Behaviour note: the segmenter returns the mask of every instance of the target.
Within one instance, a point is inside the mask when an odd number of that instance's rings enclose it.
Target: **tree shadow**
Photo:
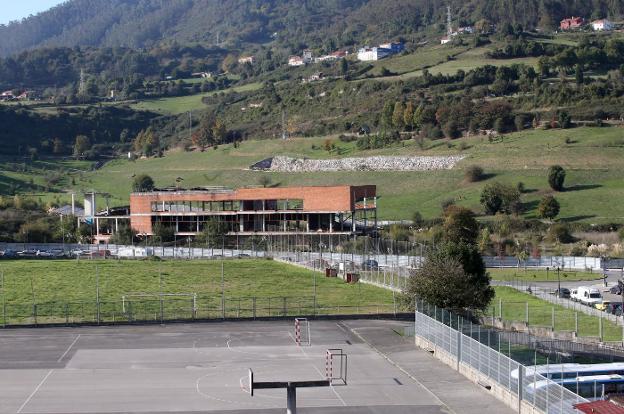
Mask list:
[[[538,206],[540,201],[538,200],[533,200],[525,202],[522,203],[522,208],[524,212],[529,211],[534,209]]]
[[[522,190],[522,194],[529,194],[534,193],[538,191],[538,189],[530,189],[526,188]]]
[[[564,188],[564,192],[569,192],[586,190],[600,188],[603,186],[599,184],[579,184]]]
[[[570,222],[574,222],[589,219],[594,218],[597,216],[595,215],[580,215],[576,216],[572,216],[559,219],[560,222],[566,222],[566,223]]]
[[[480,181],[484,181],[488,180],[497,176],[497,174],[493,173],[483,173],[481,176]]]

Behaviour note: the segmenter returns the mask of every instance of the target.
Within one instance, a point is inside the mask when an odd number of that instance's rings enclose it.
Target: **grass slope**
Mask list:
[[[130,106],[138,110],[145,110],[165,114],[178,114],[190,111],[201,110],[206,106],[202,103],[202,98],[210,96],[221,92],[225,93],[238,92],[244,92],[258,90],[263,85],[257,82],[229,88],[221,91],[215,91],[199,94],[186,96],[151,99],[144,100]]]
[[[127,203],[133,174],[145,173],[151,175],[159,186],[173,185],[177,177],[184,178],[184,186],[217,185],[237,187],[257,184],[261,176],[268,175],[274,183],[284,186],[293,185],[377,184],[379,195],[379,217],[386,219],[407,219],[418,209],[425,217],[436,217],[441,211],[441,202],[453,198],[457,203],[480,211],[479,196],[484,185],[489,182],[498,181],[514,185],[522,180],[527,190],[523,197],[527,217],[535,217],[537,204],[543,195],[552,193],[548,187],[546,176],[548,167],[558,163],[567,169],[566,191],[554,194],[561,205],[561,218],[570,221],[601,222],[624,222],[624,184],[620,172],[624,165],[624,141],[619,128],[579,128],[567,130],[529,131],[511,134],[491,143],[484,137],[465,138],[447,143],[442,140],[428,143],[428,149],[422,150],[413,141],[380,150],[358,151],[354,144],[335,141],[339,149],[330,154],[320,148],[325,138],[296,138],[286,141],[280,140],[244,141],[238,149],[228,144],[202,152],[172,151],[162,158],[141,159],[134,162],[118,159],[77,181],[76,189],[93,188],[110,193],[112,204]],[[467,156],[455,169],[431,172],[375,172],[363,171],[341,172],[297,173],[259,172],[247,170],[251,164],[276,154],[316,158],[382,155],[440,155],[463,154]],[[473,163],[482,166],[489,175],[485,181],[474,183],[464,183],[462,170]],[[463,142],[468,148],[462,151],[459,146]]]
[[[41,315],[47,310],[49,317],[62,315],[63,304],[84,302],[93,306],[96,300],[96,279],[99,278],[99,301],[109,304],[107,308],[120,307],[122,295],[170,293],[196,293],[198,308],[206,310],[220,305],[221,295],[221,261],[167,261],[63,260],[53,261],[19,260],[0,262],[0,271],[5,278],[0,296],[6,305],[8,319],[17,321],[31,314],[33,302],[39,304],[57,303],[39,306]],[[224,290],[228,308],[251,307],[251,298],[257,298],[257,307],[266,307],[271,297],[274,308],[282,308],[286,296],[288,307],[311,306],[316,289],[318,308],[331,307],[335,313],[339,307],[360,307],[375,312],[376,307],[364,308],[368,305],[392,305],[393,297],[390,291],[362,284],[346,284],[341,279],[324,277],[320,274],[283,263],[262,259],[224,260]],[[178,299],[185,300],[185,304],[190,303],[190,298]],[[139,300],[135,297],[128,300]]]
[[[503,269],[487,269],[492,279],[492,280],[503,281],[537,282],[540,281],[557,281],[557,273],[553,270],[549,271],[536,269],[529,269],[525,270],[521,269],[514,269],[507,268]],[[578,271],[560,271],[560,280],[569,282],[572,281],[597,280],[603,276],[599,273],[594,273]]]
[[[552,326],[552,311],[554,307],[555,322],[554,329],[558,331],[575,331],[575,311],[558,305],[554,305],[550,303],[508,287],[495,287],[496,296],[492,304],[491,312],[498,317],[500,309],[499,303],[502,302],[502,315],[504,320],[513,321],[526,321],[526,304],[529,304],[529,325],[548,327]],[[578,311],[578,335],[599,337],[599,319]],[[603,336],[605,341],[622,341],[622,328],[603,319]]]

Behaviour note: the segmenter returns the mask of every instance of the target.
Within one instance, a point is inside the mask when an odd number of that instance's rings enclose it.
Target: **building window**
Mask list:
[[[288,200],[288,210],[302,210],[303,208],[303,200],[299,199],[295,199],[293,200]]]

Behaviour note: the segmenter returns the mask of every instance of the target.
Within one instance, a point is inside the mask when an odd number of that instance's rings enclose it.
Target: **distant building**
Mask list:
[[[591,24],[594,31],[610,31],[614,29],[613,23],[606,19],[602,19],[594,21]]]
[[[238,63],[241,64],[248,64],[246,63],[253,65],[255,62],[255,57],[253,56],[249,56],[247,57],[242,57],[238,59]]]
[[[130,194],[130,212],[124,212],[123,219],[129,218],[132,229],[141,235],[152,236],[155,224],[172,229],[176,237],[196,236],[215,220],[222,224],[229,235],[253,236],[274,235],[317,235],[321,233],[332,235],[352,235],[376,228],[377,214],[376,186],[372,185],[358,186],[296,187],[262,188],[244,188],[233,190],[223,188],[155,190],[151,192],[138,192]],[[115,231],[117,226],[114,220],[122,218],[111,214],[107,216],[99,215],[95,217],[98,237],[103,232],[102,239]]]
[[[357,56],[358,60],[363,61],[376,61],[384,58],[392,54],[390,49],[388,49],[377,47],[363,47],[358,50],[358,54]]]
[[[289,58],[288,65],[291,66],[295,67],[297,66],[301,66],[305,64],[303,58],[299,56],[292,56]]]
[[[191,74],[191,76],[195,78],[205,78],[205,79],[213,77],[211,72],[196,72]]]
[[[475,32],[475,31],[474,27],[470,26],[465,26],[467,27],[460,27],[457,32],[459,34],[474,34]]]
[[[0,94],[0,101],[10,101],[15,99],[15,96],[14,96],[12,91],[5,91]]]
[[[307,49],[303,51],[303,55],[302,57],[305,64],[311,63],[313,60],[313,58],[312,51]]]
[[[448,43],[451,42],[452,38],[448,36],[445,36],[441,38],[440,42],[443,46],[444,45]]]
[[[404,43],[400,42],[391,42],[389,43],[381,44],[380,43],[379,48],[386,49],[390,50],[392,54],[402,52],[404,49]]]
[[[563,19],[560,23],[560,29],[563,30],[568,30],[577,29],[584,25],[586,23],[585,22],[584,18],[580,17],[570,17],[572,18],[567,18]]]

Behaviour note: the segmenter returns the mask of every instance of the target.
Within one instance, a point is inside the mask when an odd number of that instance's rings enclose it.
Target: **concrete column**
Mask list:
[[[244,230],[244,219],[242,214],[240,215],[239,216],[239,228],[240,232],[243,232]]]
[[[96,228],[96,235],[99,235],[100,234],[99,225],[99,218],[97,217],[95,218]]]
[[[118,231],[118,220],[116,217],[115,222],[115,233],[119,232]]]
[[[333,213],[330,213],[329,216],[329,232],[332,233],[333,231],[333,220],[334,216]]]
[[[262,232],[265,232],[266,230],[266,218],[265,214],[262,214]],[[263,202],[264,204],[264,201]]]
[[[308,214],[306,214],[306,232],[310,232],[310,225],[309,221],[310,219],[310,215]]]

